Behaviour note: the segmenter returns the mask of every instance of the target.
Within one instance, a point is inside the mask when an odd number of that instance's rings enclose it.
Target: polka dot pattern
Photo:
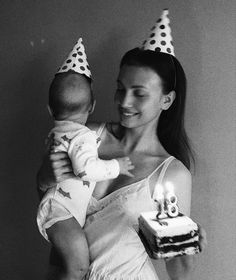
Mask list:
[[[155,51],[160,52],[161,52],[161,48],[160,47],[156,47],[155,50]]]
[[[91,72],[87,61],[87,57],[85,51],[85,49],[83,43],[82,38],[79,38],[79,39],[66,59],[63,64],[59,69],[57,73],[68,72],[66,71],[72,70],[80,74],[83,74],[90,78],[91,78]]]
[[[168,16],[169,12],[166,8],[162,13],[161,17],[156,21],[155,25],[151,28],[151,32],[148,38],[143,42],[142,47],[145,50],[152,50],[154,51],[167,53],[172,55],[175,56],[171,33],[170,22],[169,18]]]

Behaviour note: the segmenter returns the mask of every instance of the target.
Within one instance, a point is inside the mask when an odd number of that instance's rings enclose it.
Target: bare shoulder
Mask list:
[[[170,164],[166,172],[166,174],[165,178],[169,180],[169,179],[172,180],[179,182],[183,182],[181,183],[184,184],[192,181],[192,176],[190,172],[180,160],[174,159]]]
[[[164,185],[167,181],[172,183],[174,187],[174,190],[178,198],[178,202],[180,211],[186,215],[190,215],[191,202],[192,180],[192,176],[190,172],[180,160],[174,159],[170,164],[166,171],[166,173],[163,179],[163,181]]]

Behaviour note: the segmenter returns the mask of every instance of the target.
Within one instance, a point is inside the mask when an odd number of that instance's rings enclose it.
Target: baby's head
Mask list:
[[[69,120],[84,124],[86,123],[89,114],[91,114],[94,108],[95,102],[92,91],[91,84],[91,80],[82,74],[76,73],[72,71],[61,73],[56,74],[50,86],[49,93],[49,107],[52,114],[55,120]]]

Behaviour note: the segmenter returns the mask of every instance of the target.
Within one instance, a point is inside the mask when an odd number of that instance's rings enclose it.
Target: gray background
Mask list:
[[[47,91],[51,78],[81,34],[83,38],[95,82],[94,88],[97,99],[97,108],[91,119],[101,121],[115,119],[113,100],[119,60],[125,51],[139,45],[149,33],[150,29],[164,8],[169,8],[176,55],[181,62],[187,74],[188,82],[188,93],[186,119],[186,127],[198,157],[193,188],[192,217],[203,225],[208,235],[208,249],[198,256],[198,265],[190,279],[232,280],[236,278],[235,263],[236,257],[235,192],[236,184],[235,169],[236,165],[235,100],[235,81],[236,35],[235,24],[236,4],[235,0],[224,1],[216,0],[174,0],[170,1],[134,0],[86,0],[57,0],[40,1],[36,0],[14,1],[0,1],[0,66],[0,105],[1,134],[0,151],[0,176],[1,185],[0,208],[1,225],[0,230],[0,279],[29,279],[42,280],[46,270],[48,260],[49,246],[41,237],[36,228],[35,217],[38,201],[35,183],[35,175],[40,163],[44,150],[44,138],[52,124],[46,109]],[[160,265],[160,279],[166,279],[162,263]]]

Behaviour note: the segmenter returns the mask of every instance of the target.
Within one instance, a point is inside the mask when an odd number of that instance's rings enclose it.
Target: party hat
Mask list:
[[[59,69],[57,73],[62,73],[71,70],[77,73],[85,75],[89,78],[91,78],[91,72],[88,65],[87,58],[84,47],[82,38],[79,38],[77,42],[62,65]]]
[[[148,39],[143,42],[142,47],[145,50],[151,50],[170,54],[174,56],[175,56],[171,33],[170,24],[169,26],[170,21],[168,17],[169,11],[168,9],[164,9],[161,16],[157,21],[155,25],[151,28],[151,34],[150,34]]]

